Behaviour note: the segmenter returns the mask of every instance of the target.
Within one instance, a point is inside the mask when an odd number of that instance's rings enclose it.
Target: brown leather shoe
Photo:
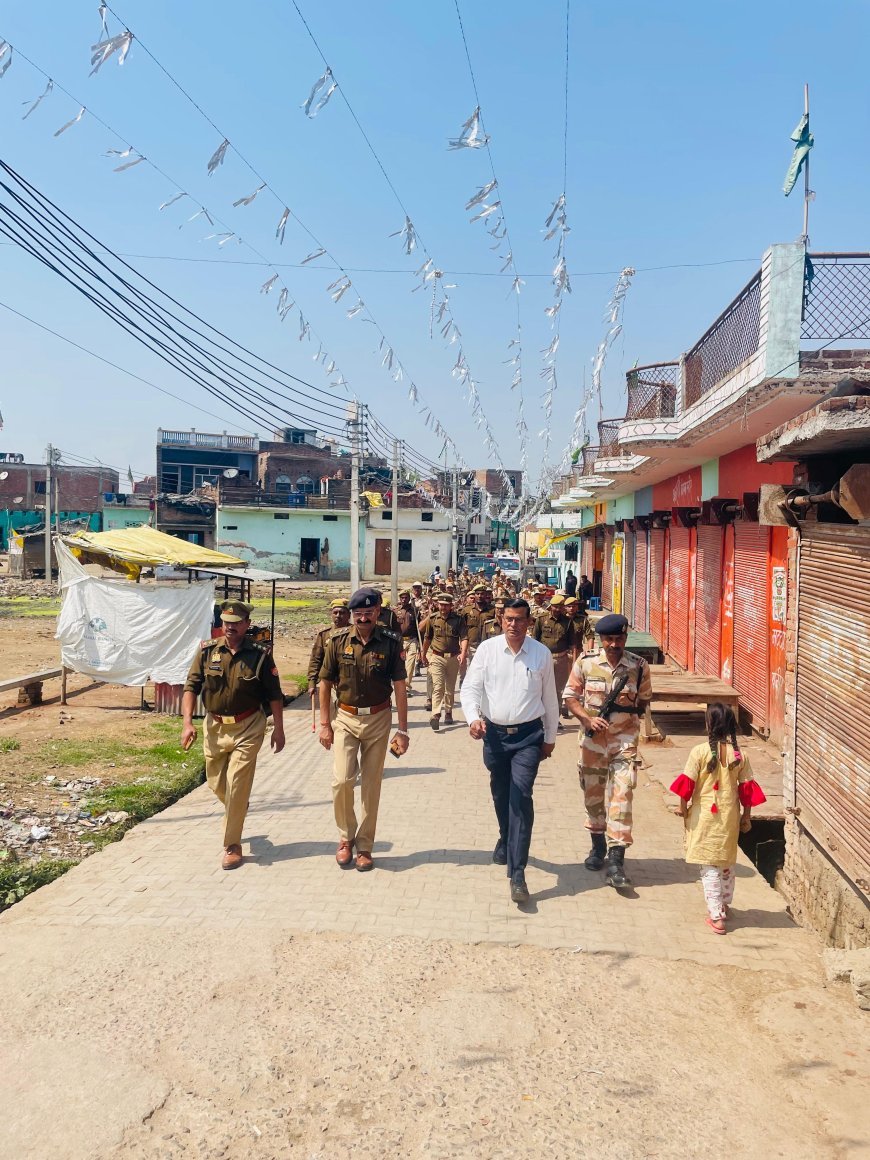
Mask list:
[[[372,870],[373,866],[373,859],[371,853],[359,851],[357,854],[355,862],[357,871],[364,872]]]
[[[338,865],[343,868],[349,868],[353,861],[353,843],[349,841],[343,840],[339,844],[336,853],[335,858]]]
[[[222,868],[225,870],[232,870],[241,866],[243,862],[243,856],[241,846],[237,843],[225,848],[222,861]]]

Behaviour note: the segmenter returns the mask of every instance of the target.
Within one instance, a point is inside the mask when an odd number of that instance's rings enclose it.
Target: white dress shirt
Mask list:
[[[559,707],[556,693],[552,655],[547,647],[527,635],[520,649],[514,654],[503,635],[484,640],[478,647],[460,690],[461,707],[468,723],[483,717],[499,725],[517,725],[543,717],[545,744],[555,743],[559,719]]]

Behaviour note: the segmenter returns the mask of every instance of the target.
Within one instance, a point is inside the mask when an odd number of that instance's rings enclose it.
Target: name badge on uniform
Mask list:
[[[590,693],[602,693],[606,692],[607,686],[607,681],[600,679],[589,679],[586,683],[586,690]]]

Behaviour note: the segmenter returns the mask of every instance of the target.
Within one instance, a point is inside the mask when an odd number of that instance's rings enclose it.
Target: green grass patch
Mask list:
[[[0,753],[7,753],[19,750],[21,746],[19,739],[8,737],[2,737],[0,740]]]
[[[49,598],[9,597],[0,599],[0,618],[22,617],[26,618],[55,617],[60,613],[60,598]]]
[[[293,691],[291,686],[295,685],[296,689],[300,692],[307,692],[308,684],[307,673],[297,672],[299,673],[291,673],[282,675],[282,680],[286,686],[285,691],[289,693]]]
[[[10,861],[6,851],[0,851],[0,911],[4,910],[40,887],[47,884],[68,871],[77,862],[46,859],[25,863]]]

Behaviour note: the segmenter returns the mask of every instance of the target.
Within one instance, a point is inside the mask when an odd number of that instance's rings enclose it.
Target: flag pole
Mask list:
[[[803,241],[806,247],[809,245],[808,225],[809,205],[811,199],[810,180],[810,156],[808,151],[804,163],[804,201],[803,224]],[[804,103],[805,107],[804,111],[807,118],[807,128],[809,132],[809,86],[805,83],[804,90]]]

